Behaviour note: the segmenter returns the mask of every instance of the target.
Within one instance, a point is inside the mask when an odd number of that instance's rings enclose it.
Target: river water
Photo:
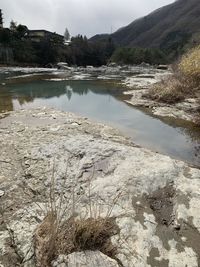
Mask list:
[[[152,116],[148,111],[135,108],[127,104],[123,101],[122,88],[115,86],[112,82],[92,80],[71,80],[55,78],[52,79],[52,71],[37,70],[38,73],[29,71],[25,73],[15,69],[0,69],[0,112],[22,109],[28,109],[46,106],[55,108],[60,110],[73,112],[79,115],[85,116],[95,121],[103,122],[109,125],[119,128],[124,134],[132,139],[134,143],[150,149],[190,163],[194,165],[200,166],[200,128],[190,123],[180,120],[175,120],[164,118],[157,118]]]

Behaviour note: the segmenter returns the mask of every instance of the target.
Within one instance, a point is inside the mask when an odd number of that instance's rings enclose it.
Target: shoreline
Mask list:
[[[150,86],[159,82],[163,79],[166,79],[172,73],[167,72],[162,75],[156,75],[150,78],[148,77],[146,78],[142,76],[133,77],[129,77],[124,81],[122,81],[122,85],[127,88],[123,91],[123,94],[130,97],[130,99],[124,101],[133,106],[137,107],[141,107],[149,109],[151,113],[155,116],[160,117],[179,119],[191,122],[197,125],[196,117],[200,115],[198,112],[200,107],[197,98],[188,98],[183,101],[178,102],[173,104],[168,104],[163,102],[155,101],[151,99],[143,96],[148,92]]]
[[[184,120],[196,123],[196,117],[198,114],[199,104],[195,98],[189,98],[184,100],[184,101],[173,104],[169,104],[162,102],[155,101],[142,96],[147,93],[149,88],[149,87],[173,74],[170,70],[161,70],[151,66],[146,67],[138,66],[124,66],[118,66],[112,67],[106,66],[96,67],[89,66],[85,68],[79,67],[74,68],[70,67],[64,68],[60,70],[56,69],[42,68],[33,68],[31,67],[24,70],[25,74],[20,76],[19,78],[31,79],[31,71],[35,75],[35,79],[40,76],[44,75],[45,79],[50,81],[69,80],[97,80],[116,84],[117,87],[122,87],[122,100],[131,105],[137,107],[143,107],[149,109],[152,114],[159,117],[170,117]],[[14,66],[13,69],[20,72],[20,67]],[[8,83],[13,81],[18,78],[16,77],[7,81]],[[39,74],[39,70],[41,70],[43,74]]]

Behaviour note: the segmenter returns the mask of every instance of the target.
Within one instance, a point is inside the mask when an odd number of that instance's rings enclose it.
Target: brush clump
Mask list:
[[[156,84],[150,88],[149,92],[144,96],[152,99],[158,101],[164,102],[170,104],[176,103],[182,101],[189,97],[198,98],[200,102],[200,46],[197,46],[184,55],[176,67],[174,67],[174,71],[173,75],[162,81]]]
[[[50,267],[53,260],[60,255],[67,255],[76,252],[88,250],[98,250],[111,258],[115,258],[117,251],[116,247],[111,243],[111,237],[119,232],[119,230],[115,222],[115,218],[97,218],[77,219],[73,217],[63,222],[62,225],[58,226],[56,216],[50,213],[46,217],[42,223],[38,227],[34,235],[36,266],[39,267]]]

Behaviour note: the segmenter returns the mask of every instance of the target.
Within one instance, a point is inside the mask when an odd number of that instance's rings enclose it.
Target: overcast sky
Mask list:
[[[174,2],[174,0],[1,0],[0,8],[3,10],[5,25],[7,28],[11,20],[13,20],[19,23],[27,25],[29,29],[44,29],[57,32],[63,34],[66,26],[72,36],[79,34],[85,35],[89,37],[98,33],[109,33],[116,30],[121,27],[126,25],[135,19],[144,15],[164,5]]]

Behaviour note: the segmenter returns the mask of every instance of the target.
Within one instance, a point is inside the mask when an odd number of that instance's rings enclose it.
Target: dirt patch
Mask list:
[[[189,217],[187,222],[183,220],[179,220],[178,223],[175,223],[174,207],[174,203],[177,202],[177,194],[178,196],[178,202],[185,200],[184,201],[184,205],[187,206],[188,205],[186,197],[180,195],[180,192],[176,192],[175,188],[173,187],[173,183],[167,185],[163,188],[161,188],[153,192],[150,196],[146,196],[146,201],[150,208],[152,210],[158,224],[156,230],[156,235],[161,239],[164,246],[166,250],[171,250],[169,243],[170,240],[174,240],[177,242],[176,246],[177,252],[184,252],[186,247],[192,248],[195,253],[196,253],[199,266],[200,266],[200,246],[199,241],[200,235],[198,231],[193,224],[193,218],[189,219]],[[148,259],[148,263],[152,266],[158,267],[162,266],[168,266],[168,261],[157,261],[155,257],[159,257],[159,251],[156,250],[156,248],[152,248],[150,255]]]
[[[173,220],[173,199],[175,195],[175,190],[173,186],[173,184],[168,184],[170,185],[167,185],[163,188],[159,189],[155,191],[149,196],[147,196],[147,200],[154,215],[158,224],[160,224],[168,226],[172,224]]]
[[[143,226],[145,230],[146,229],[145,222],[144,213],[150,214],[154,213],[153,214],[155,217],[157,224],[163,226],[167,226],[167,227],[173,224],[174,219],[173,212],[174,202],[175,192],[176,192],[174,187],[172,182],[164,187],[160,188],[153,192],[149,195],[145,194],[141,197],[140,198],[132,196],[132,204],[136,211],[135,220],[140,222]]]
[[[150,266],[157,267],[168,267],[169,265],[169,260],[159,260],[155,259],[160,257],[160,254],[158,248],[152,248],[149,254],[149,258],[148,258],[147,262]]]

